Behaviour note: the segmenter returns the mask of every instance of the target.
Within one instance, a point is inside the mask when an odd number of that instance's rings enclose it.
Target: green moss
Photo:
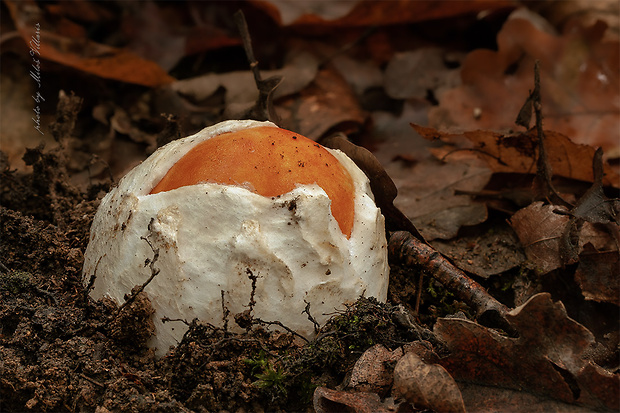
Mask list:
[[[22,271],[12,271],[5,274],[0,274],[0,289],[7,291],[11,294],[15,295],[20,293],[31,287],[32,284],[31,279],[32,275],[30,273]]]

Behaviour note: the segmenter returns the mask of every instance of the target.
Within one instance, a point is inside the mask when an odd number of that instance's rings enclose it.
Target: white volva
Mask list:
[[[149,343],[160,357],[180,341],[188,327],[180,321],[162,323],[162,317],[191,321],[195,318],[219,326],[223,325],[222,294],[224,290],[225,305],[232,315],[248,309],[252,290],[250,274],[257,277],[252,316],[268,321],[278,321],[309,338],[314,332],[313,324],[303,312],[308,301],[311,315],[321,323],[345,303],[354,301],[361,295],[386,301],[389,271],[383,216],[375,205],[367,177],[348,157],[338,150],[329,150],[349,172],[355,185],[355,220],[350,238],[344,236],[330,210],[330,199],[319,185],[302,185],[281,196],[265,197],[242,187],[208,183],[197,184],[155,194],[148,194],[175,163],[197,144],[220,134],[258,126],[276,126],[268,122],[244,121],[227,121],[204,129],[194,135],[168,143],[127,174],[103,199],[93,221],[83,269],[84,282],[88,283],[92,275],[97,275],[90,295],[96,299],[108,297],[120,304],[135,285],[142,285],[152,274],[148,264],[154,254],[145,237],[160,254],[153,267],[161,270],[145,288],[154,308],[155,334]],[[231,319],[228,326],[232,329],[241,330]]]

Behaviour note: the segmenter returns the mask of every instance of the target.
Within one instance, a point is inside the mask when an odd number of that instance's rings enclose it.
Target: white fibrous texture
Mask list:
[[[154,249],[160,253],[153,267],[160,271],[144,289],[154,308],[155,333],[149,343],[160,357],[180,341],[188,327],[181,321],[162,322],[162,318],[191,321],[195,319],[218,326],[223,326],[223,307],[233,315],[250,309],[254,281],[252,316],[265,321],[278,321],[302,335],[311,338],[315,327],[303,312],[309,302],[309,313],[321,324],[335,311],[363,296],[386,300],[389,270],[383,217],[374,202],[367,177],[345,154],[329,149],[351,175],[355,188],[355,219],[350,238],[344,236],[330,210],[330,199],[319,185],[302,185],[280,196],[268,197],[257,194],[244,187],[209,183],[201,183],[154,194],[148,194],[175,163],[197,144],[220,134],[258,126],[276,126],[268,122],[244,121],[227,121],[205,129],[194,135],[168,143],[127,174],[103,199],[93,221],[83,271],[85,284],[95,275],[91,296],[96,299],[107,297],[121,305],[134,286],[143,284],[151,275],[150,261],[154,258]],[[232,320],[227,325],[232,330],[242,331]]]

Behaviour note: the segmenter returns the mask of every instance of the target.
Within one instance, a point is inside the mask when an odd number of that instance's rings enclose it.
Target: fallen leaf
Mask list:
[[[620,5],[615,1],[601,1],[579,0],[574,0],[569,2],[545,2],[529,3],[527,7],[536,12],[548,20],[552,24],[557,27],[565,27],[570,25],[577,21],[586,26],[592,25],[599,20],[604,22],[609,25],[610,30],[606,33],[610,38],[611,41],[620,31],[620,18],[619,9]]]
[[[104,78],[153,87],[159,86],[171,83],[174,79],[154,62],[144,59],[129,51],[94,42],[85,38],[73,38],[60,35],[54,31],[54,26],[46,20],[44,12],[32,1],[6,1],[5,3],[21,36],[28,46],[33,39],[39,39],[41,48],[37,48],[41,58],[46,59]]]
[[[592,244],[589,243],[584,246],[579,258],[579,263],[575,275],[575,279],[579,285],[583,296],[588,300],[593,300],[599,302],[607,302],[620,306],[620,283],[618,277],[618,270],[620,267],[620,254],[616,251],[597,251]]]
[[[487,130],[480,130],[458,133],[441,132],[436,129],[413,124],[413,128],[420,134],[430,140],[438,140],[456,145],[457,148],[443,147],[429,149],[437,158],[449,161],[453,158],[460,159],[470,156],[480,158],[496,173],[513,173],[532,174],[536,173],[536,160],[538,155],[536,131],[507,135]],[[592,162],[595,152],[594,147],[573,142],[570,138],[561,133],[549,130],[544,130],[548,160],[554,175],[589,182],[594,182]],[[620,187],[620,177],[609,165],[605,163],[603,183],[606,186]]]
[[[521,412],[525,410],[529,413],[584,413],[584,408],[580,406],[566,403],[522,391],[500,388],[492,384],[485,385],[463,382],[459,382],[459,384],[465,405],[469,411],[479,413],[516,412]]]
[[[450,374],[440,364],[429,364],[424,361],[416,354],[412,352],[408,352],[398,361],[394,370],[394,381],[393,390],[394,394],[404,398],[413,405],[441,412],[462,412],[466,411],[459,388]]]
[[[470,195],[457,195],[456,190],[474,192],[482,190],[488,182],[492,174],[490,170],[480,162],[473,160],[468,163],[459,163],[443,164],[429,160],[416,164],[413,168],[401,170],[398,175],[392,174],[392,178],[398,189],[398,196],[395,201],[395,205],[409,218],[427,240],[438,239],[449,239],[454,237],[463,225],[474,225],[483,222],[487,219],[487,211],[486,206],[473,200]]]
[[[222,87],[225,91],[225,112],[229,114],[228,118],[233,118],[255,103],[258,93],[254,77],[250,70],[221,73],[212,73],[205,75],[177,81],[168,86],[171,90],[196,102],[202,101],[213,95]],[[282,98],[299,92],[309,85],[317,75],[319,63],[317,58],[310,53],[303,52],[291,54],[282,69],[261,71],[264,79],[280,75],[283,79],[274,92],[274,99]]]
[[[460,234],[457,238],[448,241],[438,240],[431,242],[432,246],[453,262],[458,268],[484,278],[503,273],[522,264],[526,259],[525,255],[513,230],[505,224],[493,223],[487,232],[471,234]]]
[[[352,370],[350,380],[347,387],[353,390],[375,393],[384,396],[387,392],[392,384],[393,378],[393,369],[386,366],[390,362],[396,363],[403,355],[403,351],[401,347],[391,352],[381,344],[377,344],[364,352],[356,362]]]
[[[104,21],[113,20],[115,17],[113,13],[101,4],[91,2],[82,0],[67,0],[55,4],[51,3],[45,4],[46,10],[57,18],[65,18],[80,21],[85,21],[90,23],[94,23]]]
[[[351,88],[337,70],[330,66],[326,66],[318,71],[317,76],[311,84],[300,92],[299,96],[293,96],[275,101],[276,109],[283,120],[281,127],[296,131],[303,135],[313,139],[317,139],[323,136],[328,132],[340,131],[348,133],[357,131],[365,121],[367,115],[361,108],[357,98]]]
[[[566,264],[562,259],[561,242],[566,227],[570,221],[566,208],[553,205],[546,205],[542,202],[536,202],[516,212],[511,218],[510,223],[518,237],[525,251],[528,260],[541,276]],[[614,240],[606,233],[586,221],[578,233],[579,239],[577,248],[577,254],[581,251],[584,245],[589,242],[599,249],[613,249]]]
[[[313,406],[316,413],[339,413],[344,411],[355,413],[390,413],[399,412],[390,405],[382,403],[379,396],[374,393],[347,391],[339,391],[333,390],[323,387],[317,387],[314,392],[313,401]]]
[[[429,91],[434,91],[440,87],[456,87],[460,82],[457,69],[450,69],[445,66],[445,51],[438,48],[421,48],[411,51],[396,53],[392,58],[385,69],[384,78],[384,86],[386,94],[394,99],[425,98]]]
[[[121,29],[130,42],[125,47],[140,56],[156,63],[166,71],[173,69],[183,57],[211,50],[240,45],[242,41],[237,37],[232,37],[217,27],[201,22],[195,22],[195,25],[189,25],[184,21],[183,10],[175,5],[168,5],[162,2],[144,2],[140,3],[124,3],[126,17],[122,21]]]
[[[434,328],[435,335],[445,343],[450,354],[440,360],[441,365],[460,383],[476,386],[473,391],[478,394],[479,385],[510,390],[506,393],[497,391],[494,399],[485,400],[487,409],[491,406],[497,411],[506,410],[506,404],[511,405],[511,399],[516,391],[565,403],[574,404],[589,409],[617,410],[620,406],[620,375],[611,373],[585,360],[585,352],[594,342],[594,335],[582,325],[567,316],[565,308],[561,302],[553,302],[548,292],[534,296],[521,306],[507,313],[506,318],[518,334],[517,338],[503,336],[493,330],[467,320],[457,319],[439,319]],[[470,395],[463,398],[469,401]]]
[[[599,147],[593,156],[592,167],[594,177],[594,181],[592,185],[576,203],[574,207],[571,211],[571,215],[576,218],[592,223],[609,224],[613,223],[617,225],[620,224],[619,218],[620,212],[620,199],[609,199],[605,194],[602,187],[602,182],[604,175],[602,156],[602,151]]]
[[[564,35],[558,36],[541,31],[530,22],[521,18],[512,18],[506,22],[497,37],[499,51],[475,50],[466,57],[461,69],[462,85],[438,95],[440,105],[429,112],[429,125],[443,129],[473,130],[478,129],[502,131],[515,129],[515,118],[533,85],[534,60],[541,60],[541,75],[542,107],[545,127],[571,137],[575,142],[595,146],[601,146],[606,152],[619,154],[620,109],[620,52],[619,41],[602,41],[605,28],[603,23],[587,28],[576,26],[566,27]]]
[[[383,73],[380,69],[374,62],[370,61],[357,60],[345,55],[340,54],[331,59],[335,67],[342,75],[358,97],[362,97],[367,90],[373,88],[381,88],[383,84]]]

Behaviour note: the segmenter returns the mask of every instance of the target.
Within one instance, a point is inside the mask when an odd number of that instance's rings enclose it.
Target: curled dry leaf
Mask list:
[[[563,250],[564,246],[562,240],[566,227],[571,220],[566,209],[562,207],[551,205],[546,205],[542,202],[536,202],[516,212],[509,222],[517,235],[524,249],[529,262],[534,266],[539,274],[545,274],[568,263],[563,261],[563,257],[567,255]],[[595,225],[585,222],[578,234],[579,240],[576,252],[580,252],[584,245],[589,242],[600,250],[615,250],[615,242],[607,232],[601,230]]]
[[[394,370],[394,379],[393,394],[404,398],[410,403],[417,407],[421,407],[441,412],[462,412],[466,411],[460,391],[455,381],[449,373],[440,364],[429,364],[424,361],[415,353],[409,352],[398,361]]]
[[[364,352],[354,365],[348,387],[355,390],[360,391],[376,393],[384,396],[392,384],[392,369],[386,365],[390,362],[397,362],[403,355],[403,351],[401,347],[391,352],[381,344],[377,344]]]
[[[427,139],[441,141],[455,145],[458,150],[450,147],[430,148],[430,150],[437,158],[449,161],[469,156],[478,158],[484,161],[491,170],[496,173],[513,173],[532,174],[536,172],[536,161],[538,152],[536,131],[514,134],[503,134],[487,130],[479,130],[457,133],[442,132],[432,128],[410,124],[418,133]],[[591,146],[575,143],[568,137],[559,132],[544,130],[548,161],[554,175],[589,182],[594,182],[592,163],[595,153],[595,148]],[[620,187],[620,177],[609,165],[605,164],[602,185]]]
[[[316,413],[337,413],[341,412],[364,413],[391,413],[398,412],[391,405],[382,403],[379,396],[375,393],[371,393],[347,391],[339,391],[333,390],[323,387],[317,387],[314,392],[313,401],[313,406]]]

